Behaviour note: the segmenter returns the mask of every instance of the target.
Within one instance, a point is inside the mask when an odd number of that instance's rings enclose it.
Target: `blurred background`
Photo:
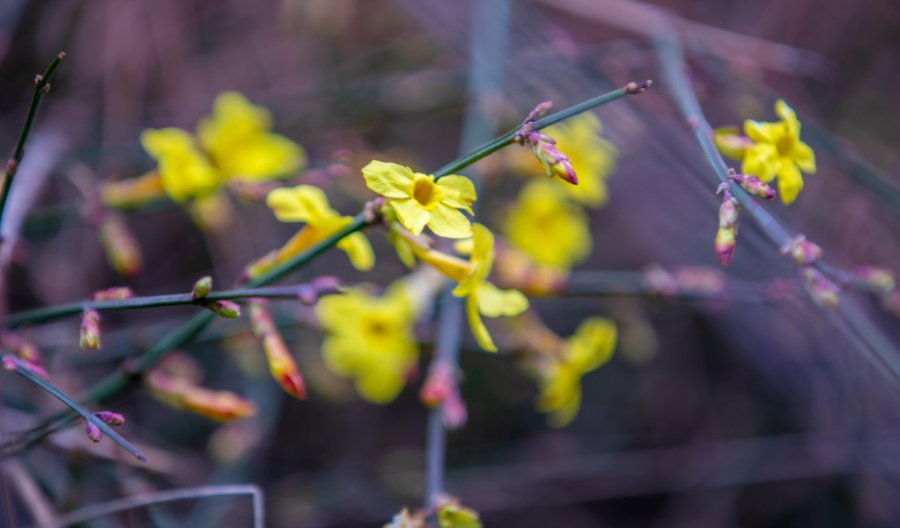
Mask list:
[[[651,91],[598,108],[604,136],[618,151],[606,206],[589,212],[594,249],[575,274],[709,267],[771,296],[748,299],[725,294],[708,300],[645,292],[634,295],[585,295],[531,302],[550,329],[567,336],[588,315],[610,317],[619,326],[619,343],[611,363],[584,377],[582,411],[567,428],[553,429],[533,406],[538,389],[503,346],[498,356],[478,352],[467,331],[461,358],[469,423],[448,435],[447,491],[478,512],[487,526],[893,526],[900,525],[897,387],[798,290],[796,269],[748,218],[742,220],[734,263],[722,270],[712,249],[719,201],[714,175],[664,85],[652,39],[652,16],[667,15],[686,46],[688,74],[712,126],[739,125],[747,118],[774,121],[773,103],[783,97],[798,113],[819,165],[794,205],[764,204],[793,233],[805,233],[837,266],[874,265],[897,269],[900,226],[900,118],[900,10],[894,0],[690,1],[569,0],[454,2],[434,0],[267,0],[256,2],[196,0],[2,0],[0,9],[0,145],[14,146],[36,75],[60,49],[68,53],[37,120],[4,225],[7,313],[86,298],[95,290],[126,284],[142,295],[188,291],[195,278],[210,272],[221,285],[231,284],[248,260],[278,246],[295,231],[258,202],[233,199],[227,228],[204,233],[183,209],[165,203],[124,215],[145,257],[141,275],[126,280],[111,270],[85,206],[95,184],[141,175],[155,166],[137,139],[146,127],[178,126],[191,131],[219,92],[233,89],[273,111],[275,130],[304,145],[314,169],[296,178],[327,189],[334,208],[351,215],[371,196],[357,170],[370,159],[389,159],[432,171],[458,156],[466,115],[500,132],[516,126],[537,102],[552,100],[559,109],[633,81],[654,79]],[[108,404],[129,418],[123,434],[149,452],[150,466],[131,465],[111,443],[89,446],[78,426],[4,459],[0,526],[31,526],[36,503],[14,482],[31,481],[46,504],[61,512],[135,493],[214,483],[255,483],[264,490],[268,526],[380,527],[403,507],[423,503],[426,410],[417,397],[430,354],[430,323],[423,321],[421,366],[397,401],[383,407],[360,400],[349,384],[326,371],[319,354],[321,331],[308,327],[309,309],[278,302],[285,335],[312,388],[307,402],[287,399],[269,378],[244,322],[218,322],[185,350],[202,365],[208,386],[238,391],[257,405],[257,417],[227,425],[162,406],[138,386]],[[77,317],[23,330],[42,350],[55,384],[75,395],[194,312],[174,308],[105,315],[103,351],[79,350]],[[251,508],[247,498],[216,497],[103,518],[90,526],[250,526]],[[304,269],[299,280],[327,273],[351,282],[386,284],[406,272],[383,235],[370,234],[379,261],[373,272],[358,273],[336,252]],[[59,408],[58,403],[8,373],[1,377],[4,437]],[[500,157],[479,166],[488,179],[479,220],[498,230],[523,178],[507,176]],[[873,299],[857,295],[866,315],[895,343],[900,343],[900,324]],[[479,68],[489,87],[472,86]]]

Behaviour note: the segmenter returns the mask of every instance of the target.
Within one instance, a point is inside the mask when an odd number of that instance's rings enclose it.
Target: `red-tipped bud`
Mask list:
[[[734,228],[720,228],[717,232],[714,245],[715,251],[717,258],[722,265],[727,265],[732,261],[736,245],[735,240],[736,233]]]
[[[782,253],[790,254],[798,265],[805,266],[816,262],[821,256],[823,252],[819,246],[807,240],[804,235],[799,235],[794,238],[782,249]]]
[[[758,177],[751,175],[739,174],[731,174],[731,179],[740,185],[745,191],[754,196],[765,199],[772,199],[776,194],[774,188],[768,183],[759,179]]]
[[[85,421],[85,433],[88,438],[93,442],[98,443],[102,438],[102,434],[99,428],[95,425],[89,421]]]
[[[425,382],[420,390],[420,399],[427,407],[434,407],[443,403],[455,390],[456,385],[454,373],[454,369],[443,361],[435,361],[431,366]]]
[[[119,274],[126,277],[133,278],[140,274],[143,267],[143,256],[139,246],[137,240],[120,215],[111,213],[103,216],[100,226],[99,233],[102,246],[106,254],[107,260],[112,268]]]
[[[817,304],[827,308],[834,308],[838,306],[840,299],[840,288],[817,269],[811,266],[804,266],[802,270],[802,274],[806,288],[809,294]]]
[[[211,291],[213,287],[213,280],[211,276],[204,276],[196,281],[193,285],[192,290],[192,299],[196,300],[207,296]]]
[[[283,340],[265,303],[260,300],[255,300],[250,303],[250,311],[251,327],[254,334],[260,341],[266,356],[271,375],[285,392],[299,399],[305,399],[306,395],[305,383],[295,361],[289,352]]]
[[[236,302],[225,300],[218,300],[203,304],[203,307],[224,318],[234,319],[240,317],[241,313],[240,307]]]
[[[542,165],[549,176],[556,176],[574,185],[578,184],[577,176],[568,157],[556,148],[555,140],[551,137],[541,133],[533,128],[534,122],[552,106],[552,102],[547,101],[538,105],[535,109],[531,111],[513,139],[519,144],[529,146]]]
[[[113,426],[119,426],[124,424],[125,420],[124,416],[118,413],[113,412],[109,411],[101,411],[94,414],[96,417],[108,425]]]
[[[80,344],[81,348],[89,350],[95,350],[99,349],[101,345],[100,328],[100,313],[93,309],[86,309],[83,314],[80,331]]]

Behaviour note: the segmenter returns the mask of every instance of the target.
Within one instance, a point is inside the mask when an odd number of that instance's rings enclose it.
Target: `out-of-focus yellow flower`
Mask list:
[[[163,189],[173,201],[182,202],[209,195],[230,179],[261,181],[290,176],[306,164],[306,156],[302,147],[282,136],[271,132],[271,117],[266,109],[253,105],[241,94],[234,92],[224,92],[217,97],[213,104],[213,114],[199,121],[196,140],[189,132],[178,128],[148,129],[141,134],[141,142],[147,153],[157,161],[159,175]]]
[[[617,150],[610,142],[601,137],[602,127],[600,121],[593,113],[587,112],[548,128],[545,132],[556,140],[557,147],[567,155],[578,178],[578,185],[562,185],[563,189],[573,200],[590,207],[601,207],[608,202],[608,194],[606,180],[614,167]]]
[[[367,186],[373,191],[385,197],[402,225],[415,235],[419,235],[426,225],[437,235],[449,238],[465,238],[471,236],[471,223],[459,210],[460,208],[472,215],[471,205],[476,201],[476,193],[472,181],[463,176],[451,175],[445,176],[436,181],[434,176],[414,172],[408,167],[392,163],[372,161],[362,169]]]
[[[289,176],[306,164],[306,154],[300,146],[283,136],[271,132],[271,115],[267,109],[252,104],[242,94],[235,92],[224,92],[214,100],[212,115],[202,119],[197,125],[197,136],[203,149],[208,153],[214,164],[226,177],[257,181]]]
[[[418,347],[413,334],[416,314],[404,286],[395,282],[381,297],[375,297],[359,289],[351,289],[341,295],[333,295],[320,300],[316,309],[317,315],[326,332],[322,347],[325,363],[336,374],[354,379],[357,391],[365,399],[371,402],[383,404],[392,401],[404,386],[408,372],[415,366],[418,355]]]
[[[214,168],[206,157],[196,146],[191,135],[182,129],[172,127],[157,130],[151,129],[145,130],[141,135],[141,142],[147,153],[157,161],[159,174],[163,188],[173,201],[182,202],[198,197],[202,197],[214,192],[223,181],[222,174]]]
[[[760,122],[746,119],[743,130],[754,143],[746,149],[743,160],[742,172],[756,176],[765,181],[770,181],[777,176],[779,194],[783,203],[788,204],[795,200],[803,186],[801,171],[808,173],[815,173],[816,167],[814,151],[800,139],[801,126],[794,111],[782,100],[777,100],[774,110],[781,119],[776,122]]]
[[[352,222],[352,217],[343,215],[332,209],[324,192],[319,188],[308,185],[300,185],[295,187],[275,189],[267,195],[267,204],[281,222],[305,222],[304,227],[278,250],[273,251],[257,260],[248,267],[247,273],[249,277],[255,277],[290,258],[306,250]],[[337,247],[346,253],[354,267],[363,271],[371,269],[374,264],[374,254],[370,244],[362,233],[354,233],[337,242]]]
[[[497,348],[481,318],[481,314],[489,317],[512,316],[520,314],[528,308],[528,301],[522,293],[516,290],[501,290],[487,280],[492,268],[494,256],[494,236],[485,226],[475,223],[473,229],[472,251],[470,262],[473,271],[458,284],[452,293],[458,297],[466,297],[466,311],[469,324],[474,336],[480,347],[487,351],[495,352]]]
[[[544,180],[536,180],[527,184],[520,193],[516,203],[506,219],[504,228],[508,239],[514,246],[530,255],[538,264],[568,271],[575,264],[583,260],[591,253],[592,241],[586,217],[582,210],[567,201],[555,183]]]
[[[617,338],[617,329],[613,322],[605,318],[593,317],[581,323],[573,336],[566,340],[561,357],[554,359],[538,370],[541,393],[536,405],[541,412],[550,413],[548,420],[553,427],[563,427],[572,421],[577,414],[581,404],[581,379],[585,374],[598,368],[609,361],[615,349]]]

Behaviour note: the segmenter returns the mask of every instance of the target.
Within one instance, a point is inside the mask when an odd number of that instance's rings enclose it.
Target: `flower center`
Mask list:
[[[417,176],[414,183],[413,196],[415,200],[423,206],[427,207],[436,201],[438,190],[432,176],[422,176]]]
[[[794,147],[794,140],[789,134],[785,134],[776,141],[775,145],[777,150],[780,157],[789,157]]]

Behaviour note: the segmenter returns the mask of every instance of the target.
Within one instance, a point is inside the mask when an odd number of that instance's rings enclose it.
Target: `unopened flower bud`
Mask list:
[[[737,127],[721,127],[713,130],[713,140],[718,150],[724,155],[734,159],[742,160],[748,147],[754,143],[748,137],[741,135]]]
[[[106,254],[107,260],[112,268],[120,275],[131,278],[136,277],[143,268],[143,256],[136,239],[119,214],[105,214],[101,222],[99,232],[102,246]]]
[[[100,313],[93,309],[84,309],[80,330],[80,344],[81,348],[89,350],[95,350],[99,349],[101,345],[100,328]]]
[[[196,281],[193,285],[192,290],[192,299],[196,300],[205,297],[209,294],[213,287],[213,280],[211,276],[204,276]]]
[[[885,268],[870,266],[865,266],[854,269],[855,275],[870,286],[878,290],[883,294],[887,294],[894,290],[896,284],[895,279],[891,271]]]
[[[289,352],[283,340],[265,303],[260,300],[255,300],[250,303],[250,311],[251,327],[255,336],[259,339],[265,352],[271,375],[285,392],[299,399],[305,399],[306,395],[305,383],[295,361]]]
[[[113,426],[119,426],[124,424],[125,420],[124,416],[118,413],[113,412],[109,411],[101,411],[94,414],[96,417],[108,425]]]
[[[782,253],[789,253],[798,265],[804,266],[816,262],[822,255],[822,249],[817,245],[807,240],[804,235],[799,235],[794,238],[782,249]]]
[[[431,366],[427,377],[423,385],[420,390],[420,399],[427,407],[434,407],[443,403],[446,399],[455,389],[454,369],[444,361],[435,361]]]
[[[531,111],[514,138],[518,144],[529,146],[542,165],[549,176],[556,176],[574,185],[578,185],[578,179],[570,160],[567,156],[557,149],[555,140],[549,136],[533,129],[534,122],[553,104],[549,100],[538,105],[535,109]]]
[[[732,261],[735,249],[735,239],[736,233],[734,228],[719,228],[715,240],[714,247],[717,258],[722,265],[727,265]]]
[[[2,358],[2,365],[4,369],[10,371],[14,371],[17,369],[17,365],[15,361],[12,357],[5,355]]]
[[[129,209],[139,207],[154,200],[166,197],[159,172],[153,171],[139,177],[107,182],[103,183],[100,189],[100,197],[103,204],[108,207],[118,209]]]
[[[446,428],[450,430],[454,430],[464,426],[467,421],[467,410],[464,402],[460,395],[458,388],[454,387],[451,393],[444,399],[442,409],[442,419]]]
[[[232,319],[239,318],[241,314],[240,306],[236,302],[225,300],[216,300],[218,301],[213,301],[203,304],[203,307],[224,318]]]
[[[754,196],[765,199],[772,199],[776,194],[774,188],[768,183],[755,176],[751,175],[732,173],[730,176],[732,180],[739,184],[741,188]]]
[[[807,291],[816,303],[827,308],[834,308],[838,306],[840,299],[840,290],[838,286],[818,270],[811,266],[804,266],[802,270],[802,274]]]
[[[87,437],[93,442],[98,443],[102,439],[102,434],[99,428],[95,425],[89,421],[85,421],[85,432]]]

